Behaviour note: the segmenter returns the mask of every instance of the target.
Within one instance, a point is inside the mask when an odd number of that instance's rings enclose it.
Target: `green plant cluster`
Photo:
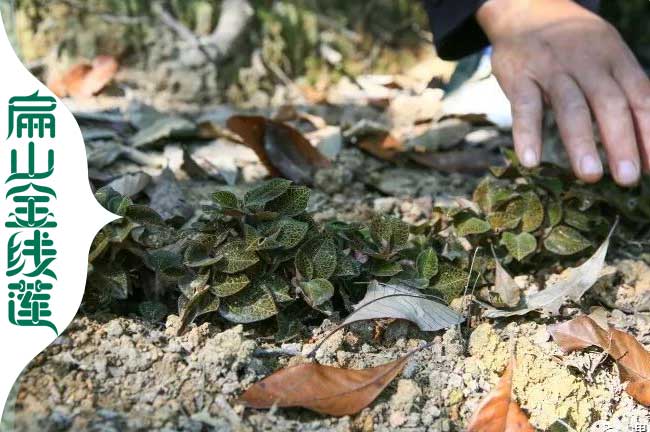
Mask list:
[[[177,299],[182,331],[199,316],[213,311],[232,323],[249,323],[277,317],[279,334],[289,337],[307,317],[347,310],[365,294],[365,286],[373,280],[402,284],[449,301],[461,295],[470,282],[491,283],[494,264],[492,249],[503,263],[520,271],[535,271],[586,256],[604,239],[618,214],[629,227],[624,233],[639,233],[650,219],[650,200],[646,184],[627,192],[607,180],[591,186],[577,183],[556,167],[546,165],[533,170],[523,169],[513,158],[507,167],[496,168],[474,191],[473,199],[453,208],[436,208],[431,221],[412,227],[397,218],[378,214],[367,224],[333,221],[318,225],[307,211],[311,190],[281,178],[270,179],[239,195],[225,189],[214,192],[212,205],[205,207],[199,220],[181,229],[166,224],[156,212],[106,188],[95,194],[102,206],[123,217],[101,230],[90,249],[87,303],[100,307],[136,296],[140,314],[155,321],[165,316],[169,302]]]
[[[606,236],[616,219],[620,216],[626,225],[623,230],[626,236],[640,235],[649,225],[650,215],[650,185],[646,179],[635,189],[624,189],[617,186],[608,178],[594,185],[588,185],[578,182],[564,170],[549,164],[533,169],[526,169],[518,163],[513,155],[509,155],[509,164],[504,167],[491,167],[491,176],[486,177],[474,190],[472,202],[463,207],[451,210],[449,214],[454,233],[459,237],[465,237],[474,247],[481,246],[488,250],[494,248],[505,263],[512,263],[521,267],[534,265],[539,268],[547,261],[553,261],[579,258],[592,251]]]
[[[295,318],[296,301],[312,310],[326,314],[362,297],[365,285],[372,280],[399,282],[452,299],[465,287],[467,276],[461,265],[439,254],[439,248],[430,229],[420,227],[418,232],[397,218],[378,214],[368,226],[337,222],[318,225],[306,211],[311,189],[277,177],[251,189],[242,197],[225,190],[214,192],[214,205],[204,208],[204,216],[189,229],[177,230],[165,224],[160,216],[146,206],[134,204],[108,188],[97,191],[99,203],[123,218],[103,229],[94,241],[89,258],[88,301],[105,304],[115,299],[123,300],[133,293],[135,286],[150,283],[155,294],[177,289],[179,313],[182,321],[181,332],[199,315],[216,311],[226,320],[238,323],[249,323],[277,316],[280,321],[290,313]],[[145,301],[140,313],[154,317],[161,308],[151,301]]]

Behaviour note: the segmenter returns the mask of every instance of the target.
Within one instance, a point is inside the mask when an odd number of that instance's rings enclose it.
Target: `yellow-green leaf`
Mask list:
[[[220,250],[219,253],[225,261],[223,272],[231,274],[240,272],[257,263],[260,260],[255,252],[247,250],[246,245],[242,240],[236,240],[225,244]]]
[[[537,247],[537,242],[534,236],[529,233],[525,233],[516,234],[509,232],[504,232],[501,238],[501,244],[503,244],[511,255],[518,261],[520,261],[535,251]]]
[[[582,234],[573,228],[563,225],[559,225],[553,229],[549,235],[544,241],[544,245],[547,250],[559,255],[572,255],[582,251],[592,245]]]
[[[242,274],[238,274],[236,275],[219,275],[219,276],[210,287],[211,292],[218,297],[226,297],[234,294],[240,291],[249,285],[250,281],[246,275]]]

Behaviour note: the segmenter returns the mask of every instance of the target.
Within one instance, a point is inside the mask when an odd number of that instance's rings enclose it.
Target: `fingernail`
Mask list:
[[[628,184],[632,184],[637,182],[639,177],[639,169],[637,164],[628,160],[624,160],[617,163],[617,170],[618,178],[621,183]]]
[[[521,161],[524,166],[530,168],[534,167],[538,164],[538,160],[537,155],[535,151],[529,148],[524,151],[522,156],[522,160]]]
[[[602,165],[600,159],[590,154],[591,155],[586,155],[581,158],[580,164],[580,168],[583,175],[590,176],[600,176],[603,170]]]

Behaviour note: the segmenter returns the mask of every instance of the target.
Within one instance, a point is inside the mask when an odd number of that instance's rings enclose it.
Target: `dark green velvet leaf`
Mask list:
[[[232,322],[239,323],[249,323],[264,320],[277,314],[278,310],[272,296],[269,292],[253,283],[253,285],[231,296],[223,298],[219,311],[222,317]]]
[[[250,283],[249,278],[243,274],[231,275],[221,274],[216,277],[214,281],[210,286],[211,292],[218,297],[226,297],[236,293],[247,287]]]
[[[302,186],[291,185],[287,191],[267,204],[266,209],[270,211],[276,212],[284,216],[292,217],[303,213],[306,209],[311,195],[311,191],[308,187]]]
[[[242,240],[234,240],[223,245],[220,249],[218,255],[222,256],[225,263],[224,267],[221,270],[225,273],[232,274],[240,272],[259,262],[259,257],[255,252],[247,250],[246,245]]]
[[[289,180],[279,178],[275,178],[262,183],[255,187],[245,194],[244,203],[247,207],[262,207],[269,202],[283,195],[289,188],[292,182]]]
[[[582,234],[573,228],[563,225],[559,225],[553,229],[549,235],[544,241],[544,245],[547,250],[559,255],[573,255],[586,249],[592,245]]]
[[[308,303],[313,306],[318,306],[329,300],[334,295],[334,286],[326,279],[319,278],[314,280],[300,282],[299,286],[304,294]]]
[[[433,248],[427,248],[418,254],[416,261],[416,267],[419,275],[423,278],[429,280],[438,273],[438,259],[437,254]]]

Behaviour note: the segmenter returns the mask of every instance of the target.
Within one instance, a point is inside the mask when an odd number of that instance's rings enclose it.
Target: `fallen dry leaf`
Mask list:
[[[389,133],[381,133],[377,134],[367,135],[359,139],[357,143],[358,147],[372,155],[380,159],[388,161],[395,161],[399,155],[405,151],[402,143]]]
[[[370,404],[393,379],[401,372],[412,352],[400,359],[372,368],[358,370],[339,368],[311,363],[298,365],[282,369],[250,387],[240,398],[248,406],[253,408],[288,407],[303,407],[324,414],[335,416],[351,415],[357,413]]]
[[[505,432],[534,431],[526,415],[515,401],[511,399],[512,385],[512,378],[515,362],[513,358],[496,386],[482,401],[469,423],[467,430],[469,432]]]
[[[483,148],[471,149],[456,150],[441,152],[409,152],[409,158],[415,162],[426,167],[434,169],[438,171],[450,173],[459,172],[464,173],[481,174],[486,172],[489,167],[494,165],[499,162],[500,157],[496,154]]]
[[[452,327],[464,321],[464,317],[438,301],[426,297],[419,292],[404,285],[392,284],[382,284],[374,280],[369,286],[363,299],[352,307],[356,309],[342,322],[341,327],[358,321],[384,318],[403,319],[415,323],[421,331],[435,331]]]
[[[64,97],[68,95],[70,88],[75,89],[79,87],[79,85],[92,68],[90,64],[86,63],[81,63],[73,66],[62,75],[55,75],[50,77],[47,82],[47,86],[52,90],[55,95],[59,97]]]
[[[519,303],[521,296],[521,289],[512,277],[503,267],[493,251],[496,269],[495,274],[494,292],[499,295],[501,301],[508,307],[514,307]]]
[[[298,120],[302,120],[308,122],[316,129],[321,129],[327,127],[327,123],[322,117],[299,110],[293,105],[282,105],[277,110],[273,116],[272,119],[277,122],[286,122]]]
[[[596,346],[602,349],[610,355],[618,365],[620,381],[627,384],[626,391],[637,401],[645,406],[650,406],[650,353],[631,335],[613,328],[607,329],[602,328],[590,317],[583,315],[561,324],[550,326],[549,331],[558,345],[567,353],[592,346]]]
[[[143,191],[151,182],[151,177],[147,174],[143,172],[137,172],[133,173],[130,173],[113,180],[108,186],[120,194],[126,197],[132,197]]]
[[[616,227],[618,222],[615,222],[607,237],[592,256],[579,266],[567,269],[555,278],[548,281],[544,289],[525,297],[523,301],[523,307],[515,310],[504,310],[488,307],[483,316],[491,318],[524,315],[535,310],[541,310],[557,316],[562,305],[568,300],[576,302],[594,285],[599,278],[604,265],[610,239]]]
[[[119,68],[119,64],[115,58],[111,56],[97,56],[90,65],[88,62],[81,62],[74,65],[61,75],[52,77],[48,82],[48,86],[57,96],[62,97],[69,95],[74,98],[85,98],[90,97],[98,93],[113,79]]]
[[[100,92],[104,87],[110,83],[119,69],[119,65],[116,59],[111,56],[99,56],[93,60],[91,69],[90,70],[83,80],[79,89],[76,92],[70,91],[71,96],[76,97],[90,97]]]
[[[415,290],[404,285],[396,284],[384,284],[373,280],[369,285],[365,295],[360,302],[352,306],[354,310],[343,322],[330,331],[318,342],[308,356],[314,355],[323,344],[327,340],[339,330],[354,322],[367,320],[390,319],[402,319],[416,324],[421,331],[436,331],[449,328],[464,322],[464,317],[440,302],[426,296]]]
[[[300,132],[288,125],[259,116],[249,116],[237,115],[230,118],[227,123],[228,128],[240,136],[245,145],[253,149],[272,176],[281,176],[298,183],[311,184],[313,180],[313,174],[316,169],[328,166],[330,162],[315,148],[309,142]]]
[[[445,93],[440,89],[428,88],[418,95],[400,94],[390,101],[386,114],[390,123],[393,128],[411,127],[418,123],[438,120],[442,114],[442,99]]]

